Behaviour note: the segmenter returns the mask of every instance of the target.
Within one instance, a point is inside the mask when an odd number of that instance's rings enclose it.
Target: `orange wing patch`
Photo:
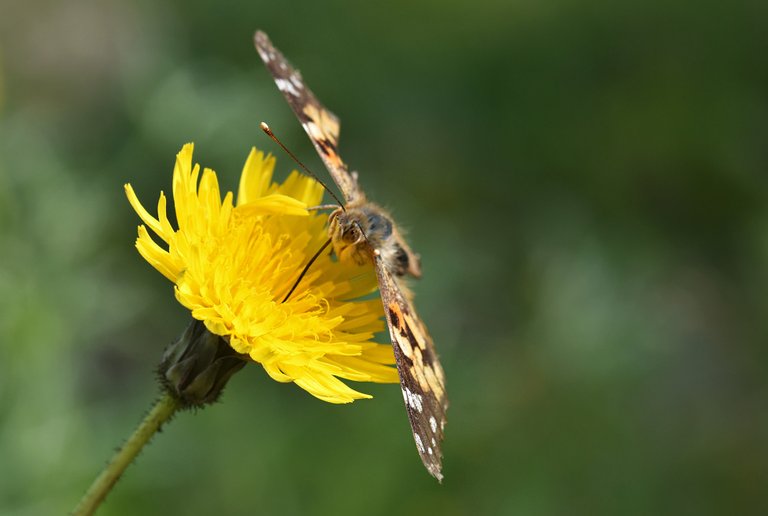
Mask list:
[[[333,114],[322,108],[314,104],[308,104],[303,108],[303,112],[306,116],[307,120],[302,124],[311,140],[319,149],[322,157],[328,161],[335,169],[345,169],[347,168],[337,151],[338,139],[340,127],[338,120]]]
[[[423,325],[414,320],[410,313],[404,313],[397,302],[391,302],[388,307],[389,312],[393,314],[393,322],[397,328],[399,335],[396,342],[403,354],[413,362],[411,373],[422,389],[434,392],[439,399],[445,395],[444,381],[444,373],[439,362],[425,363],[424,356],[432,354],[432,342]]]

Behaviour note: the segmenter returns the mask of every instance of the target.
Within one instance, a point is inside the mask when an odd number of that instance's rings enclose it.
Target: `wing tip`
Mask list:
[[[433,477],[437,479],[438,483],[442,484],[442,483],[444,476],[441,472],[441,467],[438,465],[433,465],[429,467],[428,466],[428,471]]]
[[[269,38],[265,32],[259,29],[254,34],[253,38],[255,47],[261,58],[267,63],[275,57],[275,49]]]
[[[257,29],[254,34],[254,42],[258,45],[260,45],[266,43],[270,41],[269,38],[265,32],[260,29]]]

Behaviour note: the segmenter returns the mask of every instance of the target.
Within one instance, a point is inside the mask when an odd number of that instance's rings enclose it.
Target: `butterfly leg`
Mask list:
[[[317,211],[329,209],[336,209],[340,208],[340,206],[335,204],[323,204],[314,206],[306,208],[309,211]]]

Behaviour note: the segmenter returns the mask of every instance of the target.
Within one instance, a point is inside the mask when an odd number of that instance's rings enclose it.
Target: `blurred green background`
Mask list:
[[[220,404],[197,413],[180,413],[129,470],[98,514],[539,515],[768,514],[768,65],[768,3],[565,0],[346,2],[174,2],[73,0],[69,2],[2,0],[0,20],[0,514],[61,514],[71,509],[117,445],[127,436],[157,394],[153,370],[165,345],[183,331],[188,319],[166,280],[142,260],[133,247],[138,221],[124,197],[123,184],[130,181],[149,205],[169,186],[174,155],[187,140],[196,142],[195,160],[216,170],[225,189],[233,189],[250,146],[279,151],[257,127],[262,119],[318,173],[323,167],[251,46],[252,32],[263,28],[301,71],[315,92],[342,119],[342,153],[372,197],[393,210],[422,258],[426,275],[415,287],[418,305],[441,351],[451,399],[442,486],[428,476],[419,461],[396,386],[360,386],[376,398],[342,407],[321,403],[294,386],[274,383],[258,366],[247,367],[233,378]],[[277,153],[283,174],[293,166]]]

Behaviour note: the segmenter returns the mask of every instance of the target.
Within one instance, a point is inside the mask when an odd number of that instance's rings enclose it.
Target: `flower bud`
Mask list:
[[[193,319],[182,335],[166,349],[158,370],[160,381],[165,390],[182,402],[183,407],[197,407],[213,403],[218,399],[230,377],[247,364],[248,356],[235,352],[223,338],[208,331],[203,322]]]

